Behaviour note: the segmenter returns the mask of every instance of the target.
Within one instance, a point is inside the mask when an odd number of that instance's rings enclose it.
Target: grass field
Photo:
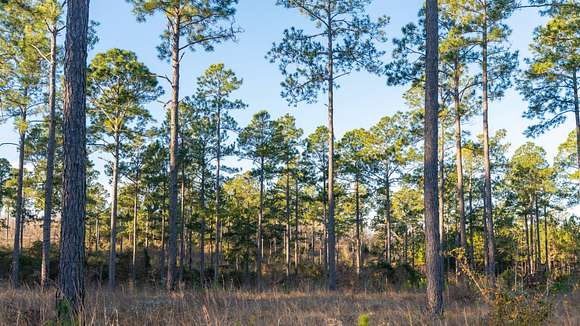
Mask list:
[[[154,288],[142,289],[122,288],[114,292],[96,288],[88,288],[83,318],[86,325],[328,325],[580,325],[580,292],[577,288],[570,293],[538,298],[529,294],[520,297],[514,296],[509,303],[498,301],[488,305],[479,298],[465,295],[466,291],[459,288],[448,289],[445,296],[446,310],[443,320],[433,320],[425,310],[423,293],[419,291],[355,292],[344,290],[333,293],[316,289],[287,291],[271,290],[260,292],[249,290],[208,289],[186,290],[169,293]],[[7,286],[2,286],[0,293],[0,324],[5,325],[46,325],[55,319],[55,291],[42,292],[36,288],[25,288],[17,290],[7,290]]]

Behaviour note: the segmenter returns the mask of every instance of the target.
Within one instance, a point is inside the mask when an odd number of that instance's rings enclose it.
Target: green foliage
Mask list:
[[[383,30],[390,20],[385,16],[381,16],[375,22],[365,12],[366,7],[370,4],[371,0],[278,0],[277,5],[290,9],[294,9],[307,17],[314,25],[316,32],[309,33],[302,29],[293,27],[284,30],[281,42],[273,45],[272,49],[268,52],[267,57],[272,63],[277,63],[284,78],[281,95],[291,104],[295,105],[303,100],[310,103],[316,102],[319,91],[326,91],[336,79],[355,71],[364,70],[378,74],[382,73],[382,64],[379,58],[385,53],[376,47],[376,43],[387,41]],[[332,64],[333,76],[329,68]],[[333,61],[328,61],[331,56]]]

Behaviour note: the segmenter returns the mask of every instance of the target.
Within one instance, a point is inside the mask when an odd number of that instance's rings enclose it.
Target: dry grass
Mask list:
[[[218,289],[182,291],[170,294],[152,289],[142,289],[136,290],[122,289],[113,293],[94,288],[88,291],[84,315],[85,325],[292,325],[356,325],[361,315],[369,316],[369,325],[485,325],[489,308],[477,301],[469,302],[460,295],[448,294],[446,312],[443,320],[433,320],[424,310],[424,294],[417,292],[364,293],[346,292],[329,293],[325,291],[297,292],[269,291],[259,292],[240,290],[229,291]],[[42,325],[54,320],[54,291],[43,293],[36,289],[9,290],[4,287],[0,292],[0,325]],[[580,295],[576,292],[573,296],[561,298],[550,324],[555,325],[580,325],[580,314],[578,310]]]

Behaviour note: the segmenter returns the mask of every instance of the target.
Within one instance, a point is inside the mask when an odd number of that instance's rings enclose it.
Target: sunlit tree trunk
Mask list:
[[[57,294],[58,302],[67,304],[73,312],[79,312],[82,306],[85,292],[84,279],[84,263],[85,253],[84,242],[85,236],[86,172],[86,75],[87,41],[89,13],[89,0],[68,0],[66,41],[65,46],[64,80],[63,133],[64,144],[63,149],[63,193],[62,198],[63,204],[61,217],[59,277]],[[74,317],[68,316],[68,320],[72,321]]]
[[[487,262],[486,271],[488,282],[491,286],[495,286],[495,248],[494,231],[492,207],[491,163],[490,160],[489,137],[488,116],[489,109],[488,88],[488,42],[487,9],[484,9],[484,21],[482,43],[482,83],[483,89],[482,93],[483,109],[483,145],[484,167],[484,217],[487,235],[485,240],[486,244],[486,252]]]
[[[443,311],[443,298],[442,294],[443,284],[442,256],[440,242],[438,207],[437,167],[438,125],[438,19],[438,8],[437,0],[426,0],[426,18],[425,22],[426,36],[426,56],[425,60],[426,68],[425,99],[424,154],[424,206],[426,247],[425,251],[426,259],[427,293],[427,303],[432,314],[439,316]]]
[[[166,286],[168,290],[174,290],[177,276],[177,223],[179,219],[178,204],[178,146],[179,126],[178,122],[179,104],[180,61],[180,56],[181,16],[177,7],[172,18],[171,45],[172,56],[171,60],[172,66],[172,97],[169,116],[170,120],[169,179],[169,231],[168,252],[169,256]]]

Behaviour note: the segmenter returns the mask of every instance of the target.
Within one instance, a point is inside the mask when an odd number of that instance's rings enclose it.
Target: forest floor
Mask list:
[[[502,325],[580,325],[580,291],[576,285],[573,291],[552,297],[548,300],[533,298],[528,293],[522,296],[504,297],[496,303],[487,304],[458,287],[445,292],[446,309],[443,319],[435,320],[426,312],[424,292],[410,290],[381,292],[355,292],[348,290],[329,292],[320,290],[302,291],[269,290],[265,291],[212,289],[186,290],[169,293],[162,290],[121,288],[114,292],[98,288],[88,288],[83,318],[85,325],[300,325]],[[10,291],[5,283],[0,290],[0,325],[46,325],[55,319],[55,291],[42,292],[36,288],[24,288]]]

